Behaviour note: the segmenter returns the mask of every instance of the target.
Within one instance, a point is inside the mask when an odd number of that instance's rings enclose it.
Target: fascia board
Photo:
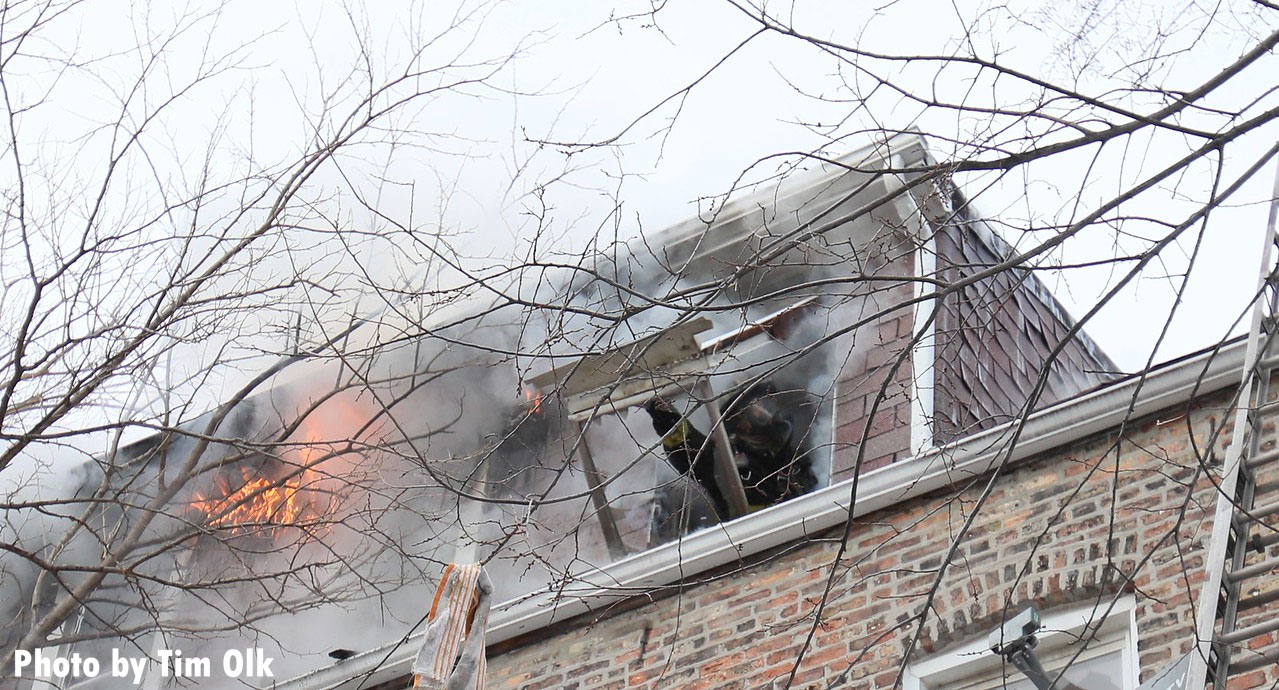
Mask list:
[[[643,240],[673,253],[682,244],[690,242],[699,244],[698,254],[707,255],[713,251],[745,241],[750,232],[722,238],[710,251],[699,246],[717,232],[742,222],[765,209],[792,206],[795,199],[814,194],[823,186],[849,172],[848,168],[861,168],[920,165],[928,161],[924,140],[918,133],[903,133],[877,143],[866,146],[837,158],[833,163],[822,163],[815,169],[796,174],[778,183],[727,202],[719,211],[711,224],[699,218],[691,218]],[[769,225],[772,230],[781,233],[791,230],[796,220],[790,217],[784,217]]]

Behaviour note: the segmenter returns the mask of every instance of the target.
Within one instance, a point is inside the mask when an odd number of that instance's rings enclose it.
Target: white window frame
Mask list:
[[[912,349],[910,457],[918,457],[936,447],[934,390],[936,370],[936,322],[927,320],[936,302],[927,298],[937,290],[933,285],[917,280],[913,288],[914,297],[918,300],[912,310],[912,336],[921,337]],[[912,190],[899,195],[892,206],[903,229],[914,237],[919,243],[914,255],[916,277],[936,277],[937,260],[936,229],[949,218],[950,211],[943,202],[931,198],[933,208],[924,208]],[[909,185],[900,175],[882,177],[887,193]],[[910,164],[903,153],[892,156],[893,167],[908,168]]]
[[[916,303],[913,309],[912,334],[923,334],[912,353],[912,384],[911,457],[917,457],[935,447],[935,416],[934,395],[936,368],[936,321],[929,322],[928,317],[936,302],[926,298],[935,292],[935,287],[916,280],[914,288]],[[915,263],[917,276],[936,277],[936,232],[924,223],[921,232],[924,238],[916,252]]]
[[[1042,613],[1038,650],[1046,656],[1067,647],[1097,620],[1104,618],[1093,640],[1079,658],[1083,659],[1119,650],[1124,671],[1121,680],[1121,690],[1135,690],[1138,686],[1137,630],[1135,616],[1136,603],[1134,595],[1126,594],[1119,598],[1111,609],[1111,598],[1107,597],[1098,605],[1089,604]],[[998,674],[1005,663],[987,647],[987,634],[908,665],[903,681],[903,690],[933,690],[944,684],[952,684],[957,682],[978,683],[986,677]]]

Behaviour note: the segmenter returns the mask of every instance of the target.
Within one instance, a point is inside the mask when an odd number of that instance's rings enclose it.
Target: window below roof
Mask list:
[[[1050,676],[1054,677],[1069,664],[1064,678],[1078,687],[1090,690],[1129,690],[1122,681],[1125,677],[1123,639],[1113,639],[1103,644],[1095,644],[1076,656],[1077,648],[1068,645],[1054,650],[1037,650],[1040,661]],[[1010,665],[1006,664],[1000,668],[986,673],[964,678],[954,682],[922,686],[927,690],[991,690],[997,688],[1009,690],[1036,690],[1035,685],[1019,671]]]
[[[827,396],[808,390],[809,383],[834,378],[828,347],[807,358],[793,354],[808,345],[805,321],[820,317],[820,300],[811,295],[729,329],[716,331],[710,319],[696,319],[671,330],[568,363],[525,382],[563,411],[565,426],[557,436],[573,439],[602,535],[614,559],[670,541],[686,533],[783,502],[828,484],[832,404]],[[491,485],[508,485],[504,476],[490,477]],[[739,475],[729,482],[725,467]],[[636,461],[654,455],[658,462]]]
[[[1109,598],[1096,607],[1091,605],[1045,612],[1035,654],[1051,676],[1066,668],[1064,677],[1076,686],[1090,690],[1135,690],[1138,674],[1134,617],[1135,598],[1126,594],[1118,600],[1107,615],[1106,610],[1111,602]],[[905,690],[991,690],[996,688],[1014,690],[1035,690],[1035,686],[1018,670],[987,649],[987,635],[983,634],[962,644],[917,662],[908,667],[903,686]]]

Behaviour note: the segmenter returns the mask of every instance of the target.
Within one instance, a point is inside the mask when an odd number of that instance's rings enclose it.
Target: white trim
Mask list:
[[[1118,598],[1111,608],[1112,598],[1106,597],[1099,603],[1078,605],[1067,609],[1042,612],[1042,631],[1038,636],[1040,653],[1050,655],[1060,650],[1081,635],[1101,617],[1106,617],[1097,628],[1089,649],[1080,659],[1117,650],[1121,652],[1121,666],[1127,671],[1121,680],[1121,690],[1134,690],[1138,685],[1138,663],[1135,610],[1137,601],[1131,593]],[[961,682],[976,682],[983,676],[996,673],[1002,662],[987,646],[987,634],[981,634],[977,638],[925,658],[908,666],[903,679],[903,690],[936,690],[940,685]],[[1052,662],[1046,662],[1045,666],[1052,670]]]
[[[1245,349],[1241,341],[1156,368],[1143,379],[1132,377],[1034,413],[1026,421],[1019,441],[1011,451],[1006,447],[1016,422],[1004,424],[910,460],[893,464],[860,477],[857,501],[850,511],[848,480],[646,551],[583,574],[555,591],[538,591],[495,607],[487,638],[491,644],[509,640],[632,597],[643,596],[661,587],[691,580],[699,574],[777,546],[800,541],[847,521],[990,471],[1005,456],[1013,463],[1113,428],[1130,415],[1137,417],[1154,413],[1236,384]],[[278,684],[277,689],[355,688],[367,673],[371,684],[405,676],[421,637],[415,634],[402,644],[368,650],[349,659]],[[1141,396],[1134,396],[1139,381],[1142,385]]]
[[[840,386],[837,375],[831,387],[831,394],[829,398],[829,412],[827,416],[829,425],[829,438],[827,439],[826,452],[818,456],[825,458],[824,472],[818,474],[818,488],[824,488],[830,486],[833,477],[836,448],[839,448],[838,433]]]
[[[711,255],[724,247],[736,245],[755,230],[748,221],[767,216],[773,233],[783,234],[794,229],[802,221],[792,211],[809,205],[813,193],[850,172],[849,168],[870,169],[890,161],[904,167],[922,162],[926,155],[925,138],[916,131],[900,133],[840,156],[831,163],[820,161],[813,168],[789,175],[778,184],[765,186],[727,201],[715,215],[713,229],[717,231],[732,229],[736,233],[718,232],[712,237],[707,235],[708,223],[700,217],[691,218],[641,240],[647,246],[662,246],[668,257],[673,257],[685,242],[696,247],[695,254],[702,256]]]
[[[913,324],[912,333],[921,336],[912,354],[912,408],[911,453],[916,457],[925,451],[933,448],[935,443],[935,408],[934,397],[936,366],[936,319],[928,320],[930,309],[935,307],[935,300],[925,300],[926,296],[936,292],[935,286],[918,280],[915,284],[915,295],[918,299],[913,310]],[[916,251],[916,276],[936,277],[937,266],[936,225],[931,222],[915,200],[914,194],[906,194],[917,210],[919,247]]]
[[[935,286],[916,280],[913,285],[913,295],[917,300],[912,309],[912,337],[920,336],[912,351],[910,449],[913,458],[935,447],[934,420],[935,408],[934,404],[936,340],[936,323],[928,320],[931,301],[924,298],[936,291]],[[949,215],[948,209],[933,208],[942,203],[929,194],[926,198],[927,209],[917,197],[918,190],[913,189],[896,196],[888,208],[895,213],[897,224],[905,236],[915,243],[914,258],[916,276],[934,276],[936,272],[936,229]],[[884,177],[885,194],[906,188],[908,184],[900,174]],[[903,169],[909,166],[903,155],[897,154],[891,158],[891,166]]]

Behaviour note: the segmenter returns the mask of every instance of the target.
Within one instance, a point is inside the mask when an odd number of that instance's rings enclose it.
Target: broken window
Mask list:
[[[640,483],[650,486],[646,547],[669,541],[687,532],[753,512],[814,490],[827,477],[819,457],[828,452],[829,408],[787,369],[794,324],[812,313],[818,299],[807,298],[735,329],[705,338],[713,326],[708,318],[695,319],[657,335],[566,364],[527,381],[542,398],[555,396],[563,407],[572,436],[579,437],[576,450],[603,536],[613,557],[636,549],[634,541],[623,543],[622,533],[640,531],[633,517],[620,527],[609,497],[627,493],[633,484],[599,470],[590,433],[579,432],[603,424],[611,428],[612,447],[619,438],[628,438],[631,457],[650,455],[651,480]],[[634,465],[619,471],[634,473]]]

